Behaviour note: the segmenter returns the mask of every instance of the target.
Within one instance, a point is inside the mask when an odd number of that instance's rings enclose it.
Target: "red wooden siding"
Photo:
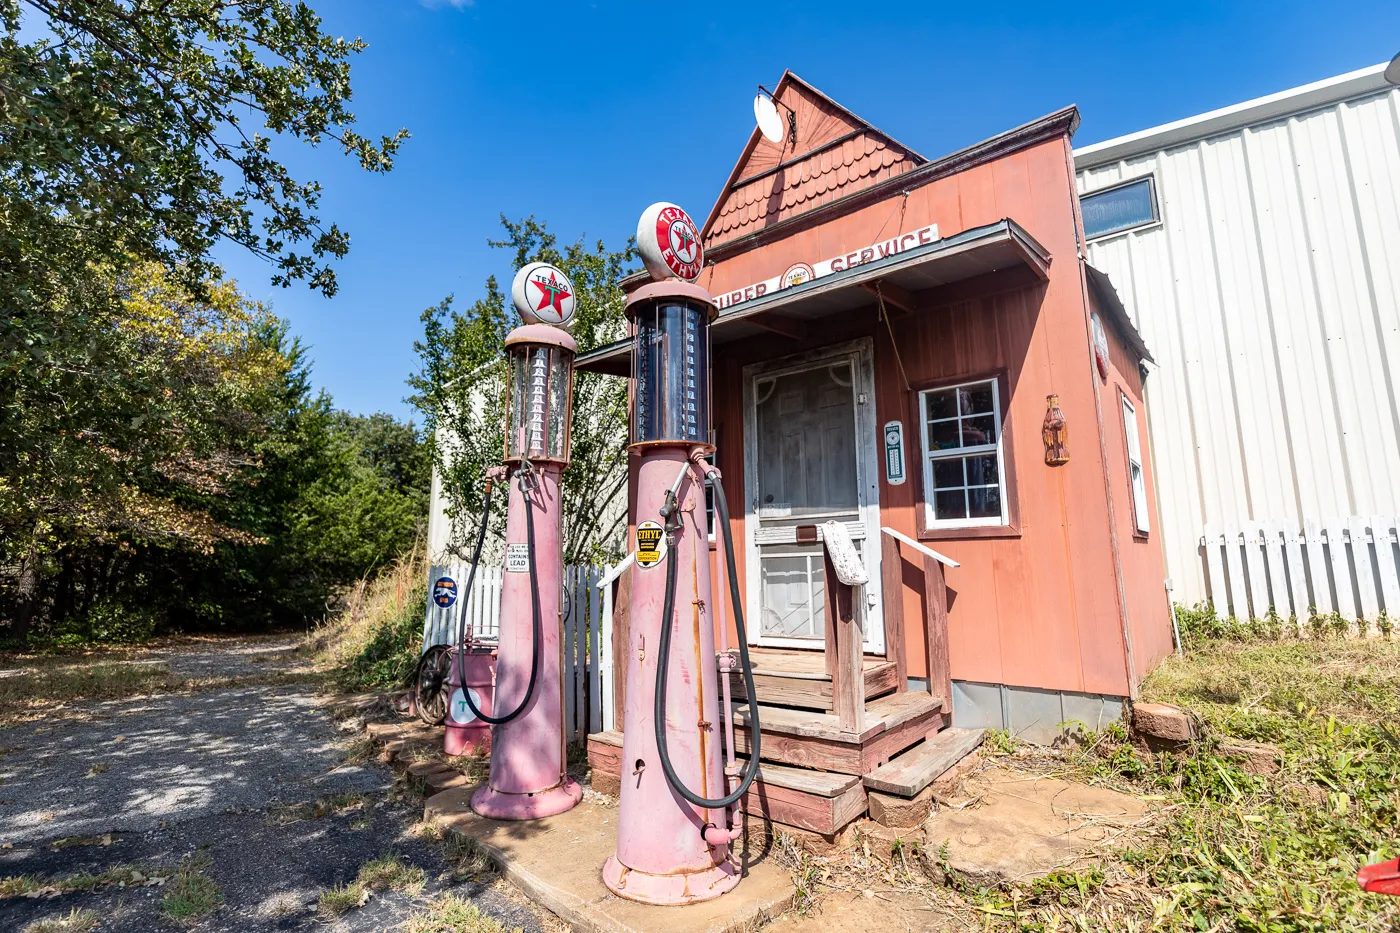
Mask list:
[[[1015,456],[1013,483],[1019,507],[1019,531],[998,536],[940,538],[930,544],[963,564],[948,571],[951,664],[954,679],[1117,695],[1130,693],[1121,605],[1126,601],[1137,648],[1134,678],[1161,654],[1165,607],[1160,544],[1151,535],[1139,546],[1122,530],[1132,517],[1117,440],[1108,436],[1109,464],[1102,459],[1095,407],[1093,363],[1085,296],[1077,259],[1076,209],[1067,137],[1058,137],[948,176],[755,249],[721,259],[699,282],[716,295],[779,274],[794,262],[821,260],[933,222],[944,236],[1009,217],[1046,247],[1052,258],[1049,280],[1026,286],[1024,277],[986,277],[982,293],[956,285],[929,307],[891,322],[911,384],[1005,371],[1010,398],[1003,398],[1004,434]],[[880,483],[881,522],[912,536],[919,533],[916,511],[923,504],[920,431],[888,334],[872,307],[813,325],[805,342],[775,336],[715,347],[713,371],[713,420],[720,433],[719,454],[734,517],[734,540],[742,543],[744,503],[742,365],[860,337],[874,340],[877,424],[897,418],[905,425],[910,480],[897,488]],[[1058,393],[1069,425],[1071,461],[1062,467],[1045,466],[1040,434],[1047,394]],[[922,572],[910,554],[904,563],[902,597],[906,621],[924,619]],[[1112,545],[1107,487],[1123,492],[1115,518],[1124,559],[1125,599],[1121,598]],[[926,674],[922,625],[905,626],[910,676]],[[1117,375],[1145,419],[1135,365]],[[1117,418],[1118,402],[1104,389],[1104,409]]]

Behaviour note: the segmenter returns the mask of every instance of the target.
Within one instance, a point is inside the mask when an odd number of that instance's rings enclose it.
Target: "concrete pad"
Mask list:
[[[818,907],[803,915],[789,913],[764,929],[766,933],[933,933],[937,931],[964,931],[967,927],[949,912],[931,909],[920,894],[891,891],[886,884],[873,882],[869,891],[837,892],[823,898]]]
[[[719,933],[776,917],[790,905],[795,891],[789,875],[770,855],[746,866],[744,878],[735,890],[711,901],[679,907],[648,906],[616,897],[604,886],[601,875],[603,864],[616,847],[617,810],[588,799],[567,813],[531,822],[504,822],[485,819],[471,812],[469,803],[475,787],[449,789],[427,800],[424,819],[434,820],[450,830],[475,840],[501,867],[506,877],[532,898],[580,931],[597,933]]]
[[[979,885],[987,886],[1035,878],[1060,868],[1070,868],[1096,851],[1114,846],[1129,829],[1147,823],[1149,808],[1137,798],[1103,788],[1032,776],[1000,769],[989,769],[966,780],[964,792],[981,801],[963,809],[941,806],[925,826],[925,860],[936,877],[940,869],[939,852],[945,844],[949,867]]]

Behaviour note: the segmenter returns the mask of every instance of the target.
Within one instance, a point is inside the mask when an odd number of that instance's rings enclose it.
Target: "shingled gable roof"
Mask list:
[[[796,112],[797,145],[770,143],[756,127],[701,231],[707,250],[906,172],[928,161],[916,152],[900,144],[791,72],[786,71],[773,93],[777,101]]]

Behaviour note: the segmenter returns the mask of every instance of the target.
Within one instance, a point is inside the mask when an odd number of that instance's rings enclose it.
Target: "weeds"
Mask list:
[[[223,895],[217,884],[205,873],[211,863],[207,855],[202,853],[184,860],[175,876],[166,887],[166,893],[162,899],[161,910],[164,916],[179,923],[195,924],[223,904]]]
[[[21,933],[85,933],[97,927],[100,922],[99,915],[94,911],[85,909],[81,910],[75,908],[68,915],[42,919],[31,922],[21,929]]]
[[[1390,642],[1333,639],[1330,615],[1322,617],[1329,636],[1323,640],[1224,640],[1205,643],[1184,657],[1167,659],[1144,685],[1143,698],[1189,707],[1200,719],[1203,738],[1187,755],[1149,755],[1133,747],[1120,724],[1082,735],[1052,763],[1058,773],[1160,799],[1166,806],[1152,831],[1100,865],[1000,891],[963,891],[967,899],[994,925],[1017,930],[1131,929],[1169,933],[1212,930],[1287,933],[1390,931],[1394,902],[1360,892],[1354,877],[1359,865],[1395,856],[1400,784],[1400,648]],[[1238,738],[1269,743],[1280,750],[1279,774],[1251,774],[1225,747]]]
[[[470,881],[474,883],[483,883],[490,880],[496,874],[496,864],[475,839],[458,833],[448,833],[443,841],[446,857],[452,868],[452,876],[455,881]]]
[[[305,803],[288,805],[274,805],[269,807],[268,814],[270,821],[277,825],[284,825],[317,819],[350,811],[362,810],[373,800],[369,795],[361,793],[347,792]]]
[[[456,895],[448,894],[435,899],[424,912],[410,917],[401,928],[406,933],[507,933],[506,928],[498,921],[482,912],[471,902]],[[519,927],[512,933],[520,933]]]
[[[361,907],[369,900],[373,892],[388,890],[402,891],[414,897],[421,892],[427,880],[423,869],[407,864],[398,854],[388,853],[361,866],[354,881],[334,887],[322,893],[318,899],[318,906],[321,912],[327,914],[337,914]]]
[[[44,879],[33,875],[11,876],[0,879],[0,899],[22,896],[54,895],[76,893],[87,893],[114,886],[134,887],[138,885],[148,885],[157,886],[165,884],[172,873],[168,870],[130,865],[118,865],[97,874],[80,873],[49,879]]]
[[[361,583],[340,616],[325,623],[313,637],[318,663],[332,674],[343,689],[391,689],[404,685],[412,675],[421,654],[423,608],[426,604],[426,583],[428,570],[421,542],[410,555],[392,564],[371,581]]]

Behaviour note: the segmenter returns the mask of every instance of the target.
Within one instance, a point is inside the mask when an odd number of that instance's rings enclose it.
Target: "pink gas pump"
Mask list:
[[[492,726],[490,771],[487,785],[475,793],[470,805],[481,816],[504,820],[536,819],[568,811],[582,799],[581,787],[567,775],[563,723],[561,614],[562,544],[561,474],[569,463],[573,368],[578,345],[563,328],[573,321],[574,287],[561,271],[545,263],[531,263],[517,273],[511,293],[525,323],[511,332],[505,340],[508,362],[505,462],[487,480],[508,475],[509,495],[495,688],[489,713],[478,706],[469,688],[461,694],[472,715]],[[479,560],[484,532],[479,530],[472,575]]]
[[[709,325],[718,312],[712,296],[693,282],[703,267],[699,234],[689,216],[677,206],[661,202],[646,209],[638,226],[637,245],[653,281],[631,294],[626,311],[634,327],[632,444],[636,504],[635,553],[626,677],[618,848],[602,868],[605,885],[620,897],[654,905],[679,905],[712,899],[732,889],[741,879],[730,845],[741,834],[732,810],[758,774],[760,728],[725,498],[719,473],[703,459],[714,450],[709,441]],[[717,525],[724,540],[726,565],[752,721],[750,758],[742,773],[721,769],[721,723],[717,685],[718,679],[704,493],[705,482],[713,485]]]

